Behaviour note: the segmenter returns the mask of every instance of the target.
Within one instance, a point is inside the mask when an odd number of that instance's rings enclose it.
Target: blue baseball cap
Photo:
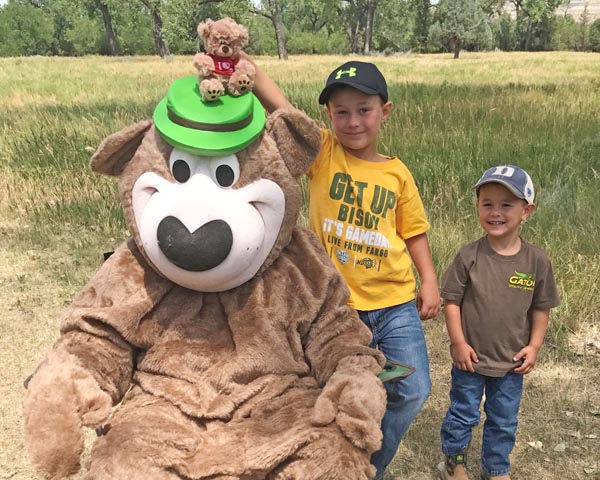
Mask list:
[[[529,204],[534,204],[534,190],[533,183],[528,173],[516,165],[499,165],[486,170],[482,176],[473,188],[477,190],[483,185],[489,183],[499,183],[507,188],[517,197],[524,200]]]

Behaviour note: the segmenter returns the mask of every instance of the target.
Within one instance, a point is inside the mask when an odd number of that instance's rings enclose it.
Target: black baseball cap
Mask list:
[[[351,61],[344,64],[332,71],[327,80],[326,85],[319,97],[319,104],[327,104],[333,88],[338,85],[347,85],[369,95],[379,95],[385,103],[388,101],[388,93],[386,81],[379,69],[372,63],[356,61]]]

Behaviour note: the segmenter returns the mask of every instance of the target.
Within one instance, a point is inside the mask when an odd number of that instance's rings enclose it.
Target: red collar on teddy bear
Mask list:
[[[230,76],[234,73],[235,67],[239,60],[239,58],[223,57],[211,54],[207,54],[213,59],[215,65],[214,69],[214,73],[219,74]]]

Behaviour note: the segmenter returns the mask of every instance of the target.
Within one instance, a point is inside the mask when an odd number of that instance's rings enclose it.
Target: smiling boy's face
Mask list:
[[[331,122],[334,133],[345,149],[359,158],[369,160],[375,150],[377,139],[381,125],[387,118],[391,110],[392,102],[384,102],[379,95],[369,95],[351,87],[343,87],[335,90],[331,95],[325,109],[327,115]]]
[[[498,240],[503,239],[510,239],[518,236],[521,223],[527,219],[536,206],[529,204],[524,200],[517,197],[512,192],[502,185],[498,183],[488,183],[479,187],[476,205],[481,226],[488,236]]]

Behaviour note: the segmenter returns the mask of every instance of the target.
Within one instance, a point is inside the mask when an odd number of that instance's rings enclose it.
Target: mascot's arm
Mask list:
[[[84,447],[82,427],[97,427],[107,419],[113,403],[119,401],[131,383],[134,347],[124,339],[131,334],[141,317],[151,309],[154,303],[148,290],[144,288],[143,277],[134,255],[127,246],[122,246],[100,269],[68,309],[63,320],[62,335],[51,352],[29,381],[24,407],[25,444],[34,465],[47,478],[63,478],[79,470],[79,458]]]
[[[306,353],[318,381],[325,386],[315,405],[312,420],[316,425],[326,425],[335,421],[346,437],[358,448],[373,452],[380,447],[382,435],[380,428],[381,420],[385,411],[386,397],[382,383],[377,376],[381,371],[385,361],[383,355],[378,351],[368,347],[371,335],[354,310],[347,306],[348,291],[340,276],[334,273],[328,283],[328,294],[324,301],[319,317],[309,332]]]

